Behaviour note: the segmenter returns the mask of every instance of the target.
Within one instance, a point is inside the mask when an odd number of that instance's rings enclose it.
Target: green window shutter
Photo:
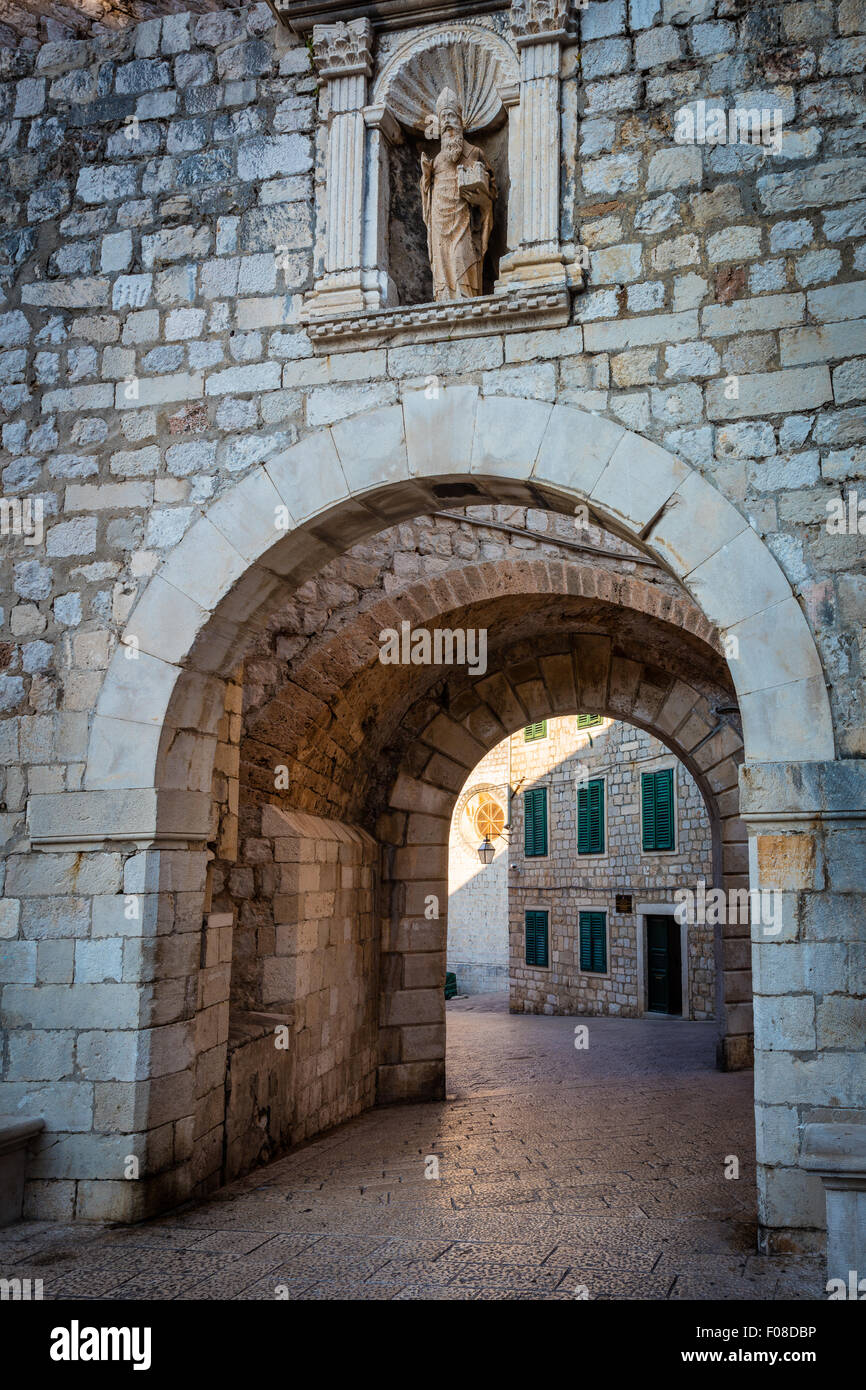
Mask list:
[[[526,940],[525,959],[527,964],[546,968],[548,964],[549,915],[547,911],[537,910],[527,910],[525,914],[525,934]]]
[[[589,973],[607,973],[606,941],[606,912],[586,911],[579,914],[579,940],[580,970]]]
[[[605,846],[604,839],[604,783],[602,779],[590,781],[589,788],[589,826],[591,853],[604,853]]]
[[[582,714],[578,714],[577,719],[577,728],[580,730],[599,726],[602,722],[602,716],[598,715]]]
[[[644,851],[672,851],[675,847],[673,785],[673,769],[667,768],[653,773],[643,774],[641,794],[643,827],[642,842]]]
[[[527,857],[538,857],[548,855],[547,817],[547,795],[546,788],[536,788],[524,793],[524,852]]]
[[[642,846],[644,851],[650,851],[655,849],[655,799],[653,774],[643,774],[641,781],[642,821]]]
[[[531,724],[524,729],[524,736],[525,742],[537,741],[547,737],[547,721],[543,720],[539,722]]]
[[[673,768],[667,768],[655,773],[656,789],[656,803],[655,807],[656,825],[656,849],[669,852],[675,848],[674,839]]]
[[[605,847],[604,824],[604,779],[593,779],[578,789],[578,854],[603,854]]]

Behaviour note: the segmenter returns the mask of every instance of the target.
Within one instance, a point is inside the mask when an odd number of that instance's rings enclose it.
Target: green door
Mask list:
[[[682,1009],[681,970],[678,924],[672,916],[647,916],[647,940],[648,980],[647,1011],[668,1014],[680,1014]]]

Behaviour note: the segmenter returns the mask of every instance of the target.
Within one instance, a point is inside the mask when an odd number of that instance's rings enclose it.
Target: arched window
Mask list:
[[[505,826],[505,812],[501,805],[489,793],[481,793],[476,800],[476,804],[471,812],[474,827],[479,839],[489,839],[492,843],[501,836]]]

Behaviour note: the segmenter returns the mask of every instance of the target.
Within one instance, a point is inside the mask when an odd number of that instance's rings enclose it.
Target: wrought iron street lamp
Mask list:
[[[484,865],[489,865],[493,860],[495,853],[495,847],[486,835],[478,847],[478,851],[479,858]]]

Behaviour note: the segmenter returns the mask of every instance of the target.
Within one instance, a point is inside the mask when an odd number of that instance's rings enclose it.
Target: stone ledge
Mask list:
[[[271,0],[273,10],[290,29],[302,36],[309,33],[314,25],[332,24],[370,17],[375,28],[384,30],[405,28],[445,20],[462,19],[469,15],[507,9],[511,0],[347,0],[289,0]]]
[[[273,1035],[278,1027],[282,1026],[291,1030],[294,1025],[294,1012],[274,1012],[237,1010],[230,1013],[229,1027],[228,1050],[230,1054],[254,1041]]]
[[[321,352],[352,351],[378,346],[394,346],[488,336],[505,331],[531,331],[568,326],[571,316],[571,294],[567,288],[539,289],[518,290],[455,302],[426,304],[308,321],[308,333],[315,349]]]
[[[866,1122],[846,1124],[814,1123],[804,1126],[802,1145],[802,1166],[806,1169],[828,1175],[856,1175],[866,1184]]]
[[[837,821],[866,821],[866,759],[789,764],[780,763],[744,764],[739,773],[741,818],[748,823],[768,822]]]
[[[88,851],[108,841],[132,842],[147,847],[176,846],[180,843],[205,841],[210,839],[210,794],[176,790],[160,793],[151,788],[134,789],[108,789],[74,792],[33,794],[28,801],[28,826],[32,848]]]

